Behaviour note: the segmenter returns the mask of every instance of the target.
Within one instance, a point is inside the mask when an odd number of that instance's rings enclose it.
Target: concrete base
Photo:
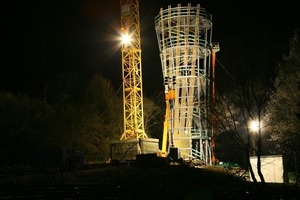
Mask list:
[[[136,160],[136,156],[139,154],[147,154],[156,153],[160,151],[159,148],[159,140],[154,138],[141,138],[137,139],[133,138],[135,139],[123,140],[113,141],[110,145],[110,151],[111,161],[117,160],[121,162],[126,162]]]

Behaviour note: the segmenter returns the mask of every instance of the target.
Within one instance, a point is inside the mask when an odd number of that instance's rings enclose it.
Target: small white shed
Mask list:
[[[274,183],[282,183],[284,182],[283,175],[284,170],[283,167],[283,160],[281,155],[270,155],[268,156],[261,156],[261,170],[265,180],[265,182]],[[254,157],[250,157],[250,162],[254,172],[255,176],[259,182],[261,181],[258,175],[257,170],[257,158],[255,155]],[[250,180],[253,181],[251,177],[250,175]]]

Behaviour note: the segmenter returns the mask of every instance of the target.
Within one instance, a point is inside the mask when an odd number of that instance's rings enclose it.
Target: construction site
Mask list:
[[[163,80],[162,87],[164,109],[158,108],[162,113],[155,120],[162,116],[162,130],[156,134],[162,137],[156,138],[147,133],[144,109],[143,74],[142,61],[144,60],[142,46],[140,11],[140,4],[144,1],[134,0],[119,0],[120,4],[120,22],[118,39],[121,55],[121,66],[117,66],[122,75],[122,91],[123,125],[119,119],[120,113],[118,109],[107,110],[107,105],[113,105],[111,96],[107,97],[107,104],[101,105],[95,114],[86,120],[88,112],[93,112],[102,94],[106,97],[109,90],[98,91],[101,95],[87,95],[88,99],[96,99],[96,103],[88,101],[86,108],[76,99],[75,107],[82,107],[79,111],[84,111],[82,115],[76,115],[72,108],[67,107],[68,112],[59,119],[53,109],[54,122],[67,121],[58,125],[77,141],[79,136],[85,136],[82,143],[95,144],[97,152],[92,155],[97,158],[96,162],[85,163],[84,152],[62,148],[57,151],[49,149],[28,154],[24,152],[17,154],[11,150],[8,158],[18,164],[0,168],[0,199],[59,199],[63,200],[78,199],[135,199],[139,200],[156,199],[254,199],[298,199],[300,194],[298,180],[293,184],[282,183],[282,157],[276,157],[277,169],[272,164],[272,170],[267,177],[272,181],[262,184],[249,181],[249,171],[241,168],[236,162],[234,166],[229,162],[219,162],[216,156],[216,83],[216,57],[220,49],[219,43],[214,41],[212,14],[199,3],[175,4],[162,6],[152,18],[158,52],[160,74],[154,73],[150,75],[159,77]],[[91,91],[105,83],[108,89],[112,86],[108,82],[101,79]],[[118,117],[108,118],[105,114],[117,111]],[[274,157],[264,157],[262,164],[270,163]],[[99,148],[105,157],[99,163]],[[109,121],[115,129],[105,128]],[[39,134],[38,140],[34,138],[34,144],[42,142]],[[75,123],[70,123],[66,116],[71,116]],[[250,160],[257,164],[257,155]],[[122,127],[121,134],[117,134],[120,123]],[[78,118],[83,118],[85,122],[80,124]],[[81,133],[73,137],[74,130]],[[63,100],[68,96],[63,93]],[[41,118],[45,121],[52,118]],[[49,124],[52,133],[53,125]],[[102,1],[98,4],[103,8]],[[17,135],[16,138],[25,139]],[[80,125],[89,125],[83,128]],[[228,153],[235,154],[234,150]],[[109,158],[105,163],[109,153]]]
[[[161,8],[154,20],[162,72],[164,83],[165,105],[165,113],[164,126],[162,132],[162,142],[155,138],[149,138],[144,128],[143,99],[142,51],[141,46],[139,0],[121,0],[121,25],[120,29],[122,40],[122,69],[123,91],[124,129],[119,141],[112,141],[111,146],[111,160],[116,160],[123,162],[138,160],[146,160],[152,158],[161,158],[168,163],[173,162],[181,163],[186,162],[196,162],[205,165],[212,165],[215,161],[214,151],[215,119],[213,110],[215,98],[215,56],[219,49],[219,43],[213,42],[212,27],[212,16],[199,4],[194,5],[190,4],[185,5],[177,4],[174,8],[170,5],[166,8]]]

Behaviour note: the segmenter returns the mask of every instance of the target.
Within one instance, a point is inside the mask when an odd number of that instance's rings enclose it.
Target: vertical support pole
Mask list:
[[[216,52],[214,51],[212,51],[212,99],[211,103],[212,121],[212,136],[211,140],[212,156],[212,164],[216,164],[215,149],[216,144],[215,143],[216,125],[216,121],[215,104],[216,99],[215,92],[215,66]]]
[[[220,50],[219,43],[213,43],[212,46],[212,99],[211,103],[212,121],[212,136],[211,140],[212,158],[211,157],[212,164],[216,164],[217,159],[216,158],[215,154],[216,144],[216,107],[216,97],[215,78],[215,71],[216,65],[215,67],[216,59],[216,52],[218,52]]]

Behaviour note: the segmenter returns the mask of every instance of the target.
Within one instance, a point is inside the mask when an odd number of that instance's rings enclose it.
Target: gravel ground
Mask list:
[[[53,170],[47,170],[32,172],[23,175],[2,177],[0,182],[2,189],[0,194],[3,199],[137,199],[141,200],[156,199],[178,199],[182,200],[199,199],[275,199],[281,200],[286,199],[295,200],[300,199],[299,187],[280,184],[268,184],[264,187],[260,188],[256,188],[253,184],[235,175],[227,170],[215,168],[196,168],[183,165],[174,165],[148,168],[131,165],[125,165],[113,166],[107,165],[78,170],[69,171]]]

